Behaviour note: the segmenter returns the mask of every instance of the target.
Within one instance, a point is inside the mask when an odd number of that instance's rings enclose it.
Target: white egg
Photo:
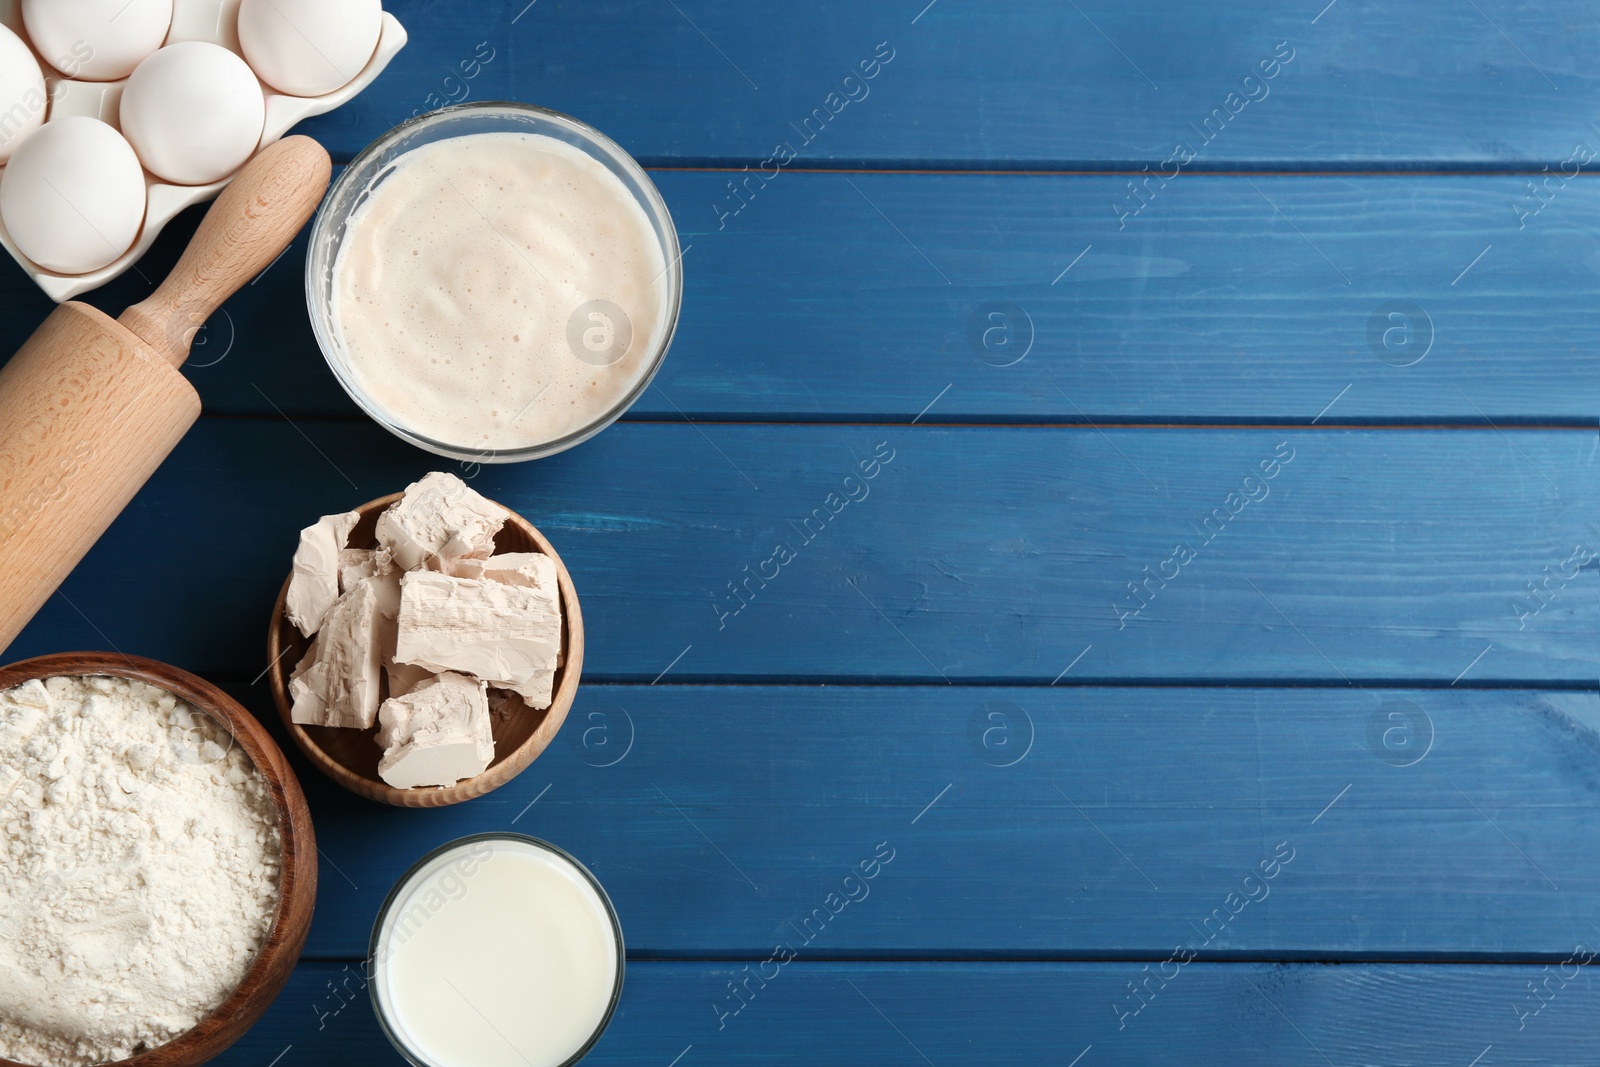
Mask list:
[[[238,21],[239,46],[252,67],[265,83],[282,93],[297,96],[318,96],[333,92],[353,80],[367,64],[375,50],[381,32],[382,10],[380,0],[241,0]]]
[[[145,167],[158,177],[175,184],[194,185],[211,183],[229,175],[250,158],[261,139],[264,121],[264,98],[260,83],[243,59],[221,46],[193,40],[164,47],[142,62],[128,80],[120,102],[120,125]]]
[[[4,164],[26,136],[44,123],[48,101],[43,74],[36,59],[23,41],[7,27],[0,25],[0,164]]]
[[[130,144],[109,124],[84,116],[71,116],[50,121],[20,144],[0,177],[0,218],[22,254],[40,266],[60,274],[84,274],[112,263],[131,247],[139,232],[145,214],[146,190],[143,172]]]
[[[31,41],[45,61],[69,78],[97,81],[115,80],[127,77],[141,61],[158,49],[166,37],[173,15],[173,0],[22,0],[23,20]]]

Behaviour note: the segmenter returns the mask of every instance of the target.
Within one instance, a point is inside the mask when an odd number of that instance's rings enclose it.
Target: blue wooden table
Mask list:
[[[388,1],[412,42],[362,98],[306,125],[342,162],[403,117],[464,98],[536,101],[595,123],[652,169],[686,245],[683,324],[663,374],[625,421],[579,449],[536,464],[460,472],[540,525],[570,564],[589,624],[585,683],[558,743],[510,786],[447,811],[392,811],[341,793],[300,761],[325,862],[305,961],[270,1013],[222,1062],[260,1066],[397,1062],[373,1021],[359,967],[376,907],[398,874],[426,849],[467,832],[513,828],[551,839],[582,857],[612,893],[630,944],[627,989],[595,1064],[1062,1063],[1592,1064],[1600,995],[1587,965],[1600,949],[1600,702],[1597,698],[1600,265],[1600,10],[1585,0],[1249,0],[1233,4],[1038,0],[466,2]],[[8,654],[111,647],[165,659],[226,683],[264,720],[274,719],[261,674],[267,614],[300,527],[438,466],[359,416],[319,357],[302,307],[303,240],[212,320],[188,369],[209,413]],[[18,345],[49,308],[18,269],[0,270],[0,350]],[[191,212],[133,273],[91,298],[113,310],[148,293],[194,228]]]

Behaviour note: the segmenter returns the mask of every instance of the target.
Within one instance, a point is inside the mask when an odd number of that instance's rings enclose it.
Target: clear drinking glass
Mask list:
[[[427,853],[399,878],[378,911],[371,936],[366,977],[375,1015],[385,1036],[412,1067],[441,1067],[408,1040],[404,1023],[398,1019],[389,999],[386,967],[390,952],[389,940],[396,934],[396,909],[404,912],[418,888],[426,884],[430,877],[466,857],[478,844],[503,844],[513,848],[529,848],[547,851],[571,868],[591,887],[609,918],[615,940],[616,974],[608,1005],[592,1034],[560,1067],[572,1067],[589,1053],[607,1028],[619,1001],[625,977],[625,946],[621,926],[610,898],[593,874],[570,853],[542,839],[511,832],[485,832],[452,840]],[[533,1067],[554,1067],[558,1065],[533,1065]]]

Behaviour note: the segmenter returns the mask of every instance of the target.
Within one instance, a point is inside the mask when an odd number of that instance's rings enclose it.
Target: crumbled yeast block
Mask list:
[[[291,676],[292,720],[300,724],[365,728],[371,727],[376,719],[384,647],[392,640],[392,624],[387,624],[380,611],[376,579],[365,579],[339,598],[329,610],[315,642]]]
[[[359,520],[359,513],[353,511],[324,517],[301,531],[299,544],[293,559],[291,579],[286,599],[286,612],[290,621],[307,637],[314,635],[322,625],[326,614],[340,594],[340,558],[351,531]]]
[[[494,539],[509,514],[449,473],[435,472],[408,486],[402,498],[378,517],[375,548],[345,547],[357,513],[327,517],[304,532],[291,587],[292,619],[314,641],[290,678],[293,722],[367,729],[381,721],[378,739],[385,751],[379,774],[396,787],[450,784],[481,772],[493,758],[492,717],[520,714],[523,703],[538,710],[551,705],[556,671],[561,662],[561,605],[555,561],[539,552],[494,554]]]
[[[320,659],[321,639],[320,635],[314,639],[291,673],[288,689],[292,704],[291,721],[302,724],[318,724],[325,720],[324,700],[322,694],[326,687],[326,670],[312,674]]]
[[[496,581],[506,584],[540,589],[546,592],[554,604],[558,598],[556,571],[554,561],[540,552],[498,554],[485,558],[463,558],[457,561],[445,572],[457,577]]]
[[[380,777],[392,787],[448,786],[481,773],[493,759],[494,751],[485,684],[459,674],[446,672],[403,695],[385,701],[379,713],[380,725],[376,741],[385,750],[378,767]]]
[[[554,561],[541,553],[500,553],[483,560],[467,559],[459,561],[453,573],[460,577],[477,578],[535,589],[547,600],[550,610],[559,616],[561,609],[557,573]],[[532,694],[524,693],[533,708],[548,707],[553,671],[551,677],[543,680],[543,684],[535,686]],[[542,691],[544,703],[535,703]],[[562,656],[558,653],[556,665],[560,666]]]
[[[554,669],[533,671],[528,677],[519,683],[494,683],[499,687],[507,689],[519,695],[529,707],[536,710],[549,707],[553,699],[554,679],[555,673]]]
[[[505,584],[537,589],[544,595],[555,610],[559,610],[559,595],[557,573],[555,563],[549,556],[535,552],[497,554],[484,561],[481,577]]]
[[[348,591],[361,580],[373,577],[377,574],[376,565],[374,561],[375,551],[370,549],[346,548],[340,551],[339,558],[338,587],[341,594]]]
[[[393,560],[402,570],[411,571],[424,567],[446,572],[456,560],[469,557],[486,558],[493,553],[494,538],[507,519],[506,509],[475,492],[457,477],[446,472],[433,472],[407,487],[401,500],[390,506],[378,519],[376,533],[380,545],[392,553]]]
[[[537,589],[485,580],[465,579],[430,571],[413,571],[403,577],[395,660],[440,672],[457,671],[475,676],[488,684],[518,692],[535,707],[549,706],[549,680],[542,677],[555,669],[560,645],[561,622],[559,613],[551,610],[548,599]]]

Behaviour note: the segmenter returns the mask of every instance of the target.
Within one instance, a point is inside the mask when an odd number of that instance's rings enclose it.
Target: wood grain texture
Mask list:
[[[186,380],[170,365],[120,325],[89,305],[69,301],[54,311],[0,371],[0,651],[5,648],[80,561],[200,415],[200,398]]]
[[[1119,1031],[1113,1005],[1146,976],[1140,966],[1125,964],[827,963],[796,959],[763,989],[752,980],[753,999],[719,1031],[715,1006],[731,996],[726,983],[743,981],[766,957],[737,962],[632,962],[616,1018],[585,1064],[664,1067],[682,1053],[681,1063],[810,1067],[851,1057],[863,1062],[909,1066],[1067,1063],[1092,1045],[1079,1065],[1168,1062],[1176,1048],[1192,1063],[1468,1064],[1482,1054],[1481,1064],[1570,1067],[1592,1063],[1592,1020],[1600,1005],[1586,969],[1564,984],[1539,966],[1484,966],[1190,964]],[[377,1028],[355,965],[304,963],[267,1020],[217,1063],[259,1067],[283,1053],[306,1065],[400,1064]],[[1519,1029],[1517,1011],[1532,1011],[1532,982],[1548,1002]]]
[[[364,730],[295,724],[288,687],[291,674],[311,644],[288,619],[285,608],[291,578],[285,578],[272,612],[267,641],[267,680],[282,725],[294,743],[318,771],[355,794],[378,802],[406,808],[430,808],[457,804],[486,794],[509,782],[539,757],[562,728],[581,678],[585,642],[581,609],[568,568],[546,538],[527,520],[512,512],[494,540],[496,553],[537,552],[553,559],[561,600],[561,654],[549,707],[533,709],[519,696],[507,690],[494,690],[490,702],[495,758],[482,773],[448,787],[399,789],[389,785],[378,774],[377,726]],[[380,513],[402,497],[398,491],[356,507],[362,518],[349,534],[351,546],[376,545],[375,527]]]
[[[1591,593],[1600,541],[1586,506],[1600,474],[1592,431],[1076,429],[841,426],[689,426],[625,423],[575,450],[534,464],[478,469],[471,485],[535,522],[560,553],[583,592],[589,680],[1051,681],[1083,654],[1067,681],[1265,680],[1342,685],[1377,681],[1592,686],[1600,603]],[[253,679],[265,666],[260,639],[300,527],[361,497],[402,488],[438,463],[368,423],[205,419],[16,643],[13,654],[110,644],[234,679]],[[1178,563],[1174,546],[1188,545],[1195,558]]]
[[[310,215],[326,185],[330,165],[325,150],[306,137],[290,137],[268,148],[249,164],[216,202],[167,281],[151,297],[127,309],[116,323],[89,305],[70,303],[53,312],[0,371],[0,488],[6,507],[0,543],[0,650],[5,647],[145,482],[199,415],[200,397],[174,369],[188,354],[191,336],[228,296],[277,257]]]
[[[263,1014],[289,980],[307,938],[317,893],[318,850],[306,799],[292,770],[270,733],[226,692],[190,673],[152,660],[107,652],[53,654],[0,667],[0,690],[34,679],[99,674],[139,680],[165,690],[214,719],[231,734],[261,774],[277,812],[281,845],[278,899],[270,927],[254,961],[233,993],[193,1028],[162,1045],[117,1063],[117,1067],[192,1067],[209,1061],[241,1037]],[[2,1059],[3,1067],[21,1067]]]
[[[152,295],[124,310],[118,321],[176,367],[187,359],[194,335],[224,301],[273,262],[308,221],[327,187],[332,167],[327,153],[317,142],[305,136],[291,136],[269,145],[243,166],[211,207],[174,268]]]
[[[1530,219],[1524,178],[1496,176],[1185,177],[1166,186],[1120,230],[1113,203],[1135,204],[1124,177],[783,174],[719,230],[713,206],[734,203],[726,174],[654,172],[683,235],[686,292],[678,336],[658,379],[630,413],[633,419],[760,420],[868,419],[942,421],[1188,422],[1596,424],[1600,384],[1590,365],[1600,318],[1600,264],[1586,235],[1600,228],[1600,183],[1572,181]],[[358,414],[325,365],[304,312],[304,237],[292,251],[215,315],[185,369],[212,414]],[[0,268],[0,295],[15,312],[0,320],[0,350],[20,340],[50,305],[19,270]],[[191,223],[178,221],[144,263],[152,278],[173,260]],[[149,291],[132,273],[92,299],[112,312]],[[1397,301],[1415,306],[1397,321],[1387,318]]]
[[[312,772],[302,771],[327,858],[341,873],[325,877],[308,951],[315,958],[359,958],[387,889],[423,853],[458,836],[500,829],[529,833],[567,848],[592,870],[613,899],[635,958],[762,958],[782,939],[812,958],[1164,959],[1180,944],[1204,959],[1397,960],[1561,960],[1578,940],[1600,944],[1590,919],[1600,911],[1600,863],[1587,843],[1592,836],[1600,703],[1595,694],[1506,691],[870,687],[584,686],[561,737],[530,770],[486,798],[448,809],[405,813],[354,802]],[[260,716],[272,718],[264,687],[232,687]],[[860,879],[858,866],[884,851],[894,856],[873,879]]]
[[[1589,56],[1600,46],[1600,29],[1581,0],[1537,4],[1479,0],[1473,7],[1343,0],[1318,18],[1322,4],[1251,0],[1222,8],[1173,0],[1138,5],[1083,0],[1074,6],[1027,0],[998,6],[910,0],[893,4],[627,0],[602,6],[546,1],[442,5],[427,0],[390,0],[412,42],[356,101],[301,126],[346,160],[384,129],[415,113],[453,100],[519,99],[559,109],[598,126],[649,164],[757,163],[788,139],[802,152],[795,164],[1066,168],[1163,162],[1284,41],[1295,57],[1244,106],[1194,163],[1222,167],[1537,166],[1566,159],[1575,139],[1593,141],[1590,106],[1598,84]],[[895,57],[862,87],[842,82],[885,41]],[[800,126],[818,108],[839,111],[809,145],[790,123]]]
[[[388,0],[413,42],[358,101],[304,125],[345,160],[396,121],[451,100],[526,99],[591,121],[656,170],[686,247],[684,319],[662,375],[625,422],[569,454],[522,467],[460,471],[547,533],[584,591],[589,672],[563,732],[526,774],[467,805],[407,812],[349,797],[295,753],[329,860],[306,961],[264,1021],[221,1063],[398,1063],[374,1026],[358,961],[379,902],[399,872],[432,846],[476,830],[530,831],[573,850],[612,893],[634,957],[617,1020],[588,1062],[693,1067],[698,1063],[1157,1063],[1590,1063],[1595,988],[1580,960],[1600,946],[1593,837],[1600,717],[1594,670],[1600,530],[1595,500],[1600,194],[1561,167],[1600,142],[1593,108],[1600,24],[1578,0],[1420,4],[959,3],[751,5],[709,0],[475,4]],[[301,525],[439,466],[359,419],[325,367],[304,318],[303,242],[225,305],[184,370],[219,419],[205,419],[13,649],[114,645],[161,655],[221,678],[279,737],[258,640]],[[0,268],[0,352],[16,346],[49,307],[18,271]],[[882,41],[895,56],[815,136],[796,130]],[[1227,102],[1279,41],[1295,50],[1258,100]],[[153,278],[178,258],[192,212],[143,261]],[[781,940],[800,954],[730,1014]],[[132,273],[93,298],[115,309],[150,292]],[[1178,180],[1146,179],[1191,138],[1197,151]],[[776,177],[747,178],[786,139],[800,152]],[[1179,946],[1202,958],[1160,978]],[[881,843],[895,858],[861,880]]]

